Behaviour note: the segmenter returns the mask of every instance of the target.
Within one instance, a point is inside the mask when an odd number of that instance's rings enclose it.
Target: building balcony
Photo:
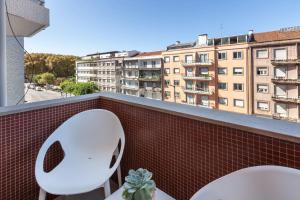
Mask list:
[[[183,67],[197,67],[195,66],[201,67],[201,66],[205,67],[213,65],[213,61],[212,60],[208,60],[204,62],[202,60],[202,62],[194,60],[192,61],[183,61],[182,63]]]
[[[161,81],[161,76],[140,76],[139,79],[141,81],[153,81],[154,82]]]
[[[98,93],[95,94],[0,108],[0,150],[1,154],[0,171],[0,190],[1,200],[31,200],[38,199],[39,188],[34,175],[35,162],[38,152],[44,142],[58,126],[77,113],[92,109],[103,109],[111,111],[119,118],[124,130],[126,140],[125,149],[121,162],[122,174],[123,181],[129,170],[143,167],[154,173],[154,177],[157,187],[176,199],[181,200],[189,200],[195,192],[207,184],[223,176],[243,168],[261,165],[274,165],[300,169],[300,132],[300,124],[290,122],[234,113],[196,107],[112,93]],[[63,157],[63,153],[56,145],[47,152],[44,169],[49,171],[59,164]],[[103,189],[96,189],[96,193],[103,193]],[[80,198],[74,197],[76,199],[89,199],[85,196]],[[100,195],[93,198],[103,200]],[[116,178],[112,178],[111,183],[116,182]],[[51,200],[58,196],[49,196]],[[72,200],[73,196],[68,196],[67,199]]]
[[[138,66],[132,66],[128,67],[130,66],[125,66],[123,69],[127,71],[135,70],[139,70]]]
[[[191,87],[183,87],[184,92],[187,93],[197,94],[208,95],[212,95],[214,92],[213,91],[208,89],[209,88],[205,88]]]
[[[49,25],[49,11],[44,5],[44,1],[40,0],[9,0],[8,2],[7,0],[7,5],[9,16],[11,23],[14,28],[14,33],[18,36],[23,37],[27,37],[31,36],[40,31],[48,27]],[[12,33],[8,24],[7,25],[7,34],[11,36],[12,36]]]
[[[298,119],[292,118],[290,117],[286,114],[278,113],[276,113],[272,115],[273,119],[281,120],[285,120],[287,121],[300,123],[300,120]]]
[[[183,78],[183,79],[188,80],[193,80],[206,81],[210,81],[214,78],[212,78],[212,75],[207,74],[191,73],[184,73],[186,74],[182,74]]]
[[[272,81],[273,83],[286,84],[300,84],[300,77],[297,78],[299,79],[295,78],[297,79],[292,79],[284,77],[274,77],[273,79],[272,77]]]
[[[156,71],[160,71],[161,69],[162,68],[157,66],[154,66],[150,67],[139,67],[139,70],[151,71],[155,70]]]
[[[138,80],[139,77],[137,76],[122,76],[121,79],[126,80]]]
[[[288,96],[282,96],[274,95],[273,97],[272,95],[272,100],[282,102],[293,103],[300,104],[300,97],[296,98],[286,97]]]
[[[293,65],[300,64],[300,59],[284,59],[282,60],[271,60],[272,65],[276,65],[274,66],[281,65],[286,65],[288,66]]]
[[[122,84],[121,89],[132,90],[139,90],[139,86],[133,85],[123,85]]]

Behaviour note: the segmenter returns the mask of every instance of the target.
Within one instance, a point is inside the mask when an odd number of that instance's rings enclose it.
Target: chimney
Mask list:
[[[180,41],[176,41],[176,45],[180,44]]]
[[[248,37],[248,42],[252,42],[254,39],[254,34],[253,36],[254,31],[253,30],[249,30],[248,33],[248,35],[247,39]]]
[[[199,46],[206,46],[208,43],[208,35],[206,34],[200,34],[202,35],[198,35],[198,41],[197,42]]]

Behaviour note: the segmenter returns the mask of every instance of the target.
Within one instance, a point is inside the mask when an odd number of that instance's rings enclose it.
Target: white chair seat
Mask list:
[[[125,138],[121,123],[115,115],[109,111],[97,109],[98,110],[91,110],[80,113],[74,116],[61,125],[46,141],[41,148],[37,158],[35,172],[36,178],[41,190],[39,200],[45,200],[45,192],[58,195],[71,195],[83,193],[91,191],[101,187],[105,188],[106,197],[110,194],[109,179],[117,169],[118,172],[119,185],[121,181],[120,161],[124,150]],[[59,142],[65,154],[63,160],[53,169],[49,172],[44,172],[43,168],[43,164],[46,153],[54,142]],[[110,166],[113,155],[116,157],[116,161],[110,169]],[[121,141],[121,147],[119,153],[118,146],[119,141]]]

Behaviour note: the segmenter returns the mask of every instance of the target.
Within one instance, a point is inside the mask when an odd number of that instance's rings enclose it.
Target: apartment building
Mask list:
[[[24,46],[24,37],[32,37],[40,31],[43,30],[49,26],[49,9],[45,7],[45,0],[0,0],[0,76],[0,106],[6,106],[24,102],[23,95],[24,97],[24,51],[20,45]],[[13,37],[13,32],[17,36],[18,41]],[[6,12],[8,13],[9,21],[8,21]],[[5,1],[8,9],[6,11]],[[13,29],[12,33],[11,27]]]
[[[76,78],[77,82],[89,82],[91,81],[96,83],[101,91],[120,92],[121,90],[121,79],[123,62],[125,58],[137,55],[139,53],[136,51],[125,51],[121,52],[117,51],[112,51],[108,52],[105,52],[93,54],[88,55],[83,57],[78,61],[76,63]]]
[[[164,60],[164,97],[165,101],[188,104],[198,106],[236,112],[243,113],[250,113],[249,92],[250,87],[249,82],[249,65],[248,60],[249,46],[248,41],[250,37],[247,35],[243,35],[220,38],[209,39],[207,34],[199,35],[196,42],[188,43],[182,43],[178,42],[167,47],[167,50],[162,53]]]
[[[162,100],[162,62],[161,51],[155,52],[147,52],[141,53],[135,57],[129,58],[124,59],[123,73],[122,80],[122,93],[124,94],[137,96],[149,98],[153,99]]]
[[[252,46],[253,80],[253,108],[254,114],[268,116],[279,119],[285,119],[299,122],[300,116],[300,27],[288,28],[270,32],[258,33],[254,34],[254,42]]]

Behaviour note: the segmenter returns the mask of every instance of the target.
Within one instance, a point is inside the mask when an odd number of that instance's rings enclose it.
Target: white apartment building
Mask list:
[[[20,46],[14,37],[8,22],[6,11],[5,0],[0,0],[0,72],[0,106],[14,105],[25,100],[22,98],[24,94],[24,51]],[[44,0],[6,0],[8,16],[13,30],[21,45],[24,46],[24,37],[30,37],[49,26],[49,9],[46,8]]]
[[[124,94],[143,97],[160,100],[162,100],[162,58],[160,50],[159,52],[148,52],[142,53],[134,57],[130,58],[125,58],[123,67],[122,76],[122,80],[121,92]]]
[[[76,62],[76,78],[77,82],[89,82],[91,81],[96,83],[101,91],[120,92],[121,88],[120,86],[121,78],[121,70],[123,63],[124,58],[133,56],[139,53],[136,51],[125,51],[121,52],[117,51],[111,51],[107,52],[92,54],[82,57],[79,61]]]

